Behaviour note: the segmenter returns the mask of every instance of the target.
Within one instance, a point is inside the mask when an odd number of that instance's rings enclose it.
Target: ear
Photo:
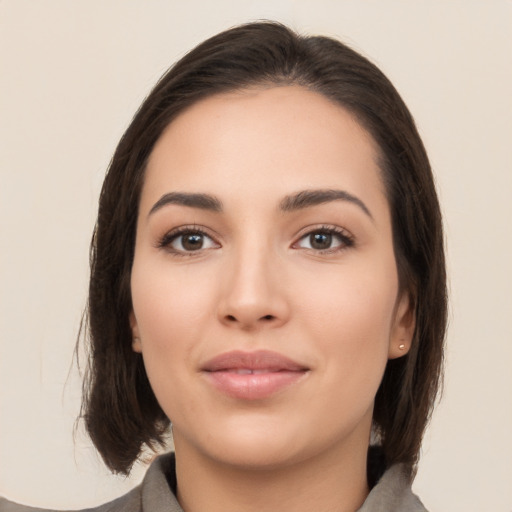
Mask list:
[[[133,310],[132,310],[129,316],[129,320],[132,333],[132,350],[138,353],[142,353],[142,347],[140,335],[136,318]]]
[[[394,321],[390,335],[388,359],[393,359],[401,357],[405,355],[409,352],[413,338],[416,324],[415,305],[415,300],[411,297],[411,293],[407,291],[402,293],[395,308]]]

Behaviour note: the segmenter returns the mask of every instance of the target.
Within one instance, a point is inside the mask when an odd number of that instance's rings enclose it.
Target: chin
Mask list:
[[[175,424],[173,428],[177,455],[184,453],[195,444],[192,450],[202,452],[204,456],[215,462],[243,469],[271,469],[288,465],[308,457],[305,451],[306,447],[301,447],[301,440],[305,439],[301,432],[294,432],[283,426],[282,422],[255,415],[247,414],[240,417],[217,421],[211,428],[204,430],[208,433],[205,437],[203,432],[197,432],[197,438],[191,431],[186,431],[187,435],[181,437],[179,429]]]
[[[272,417],[262,414],[252,414],[248,413],[229,418],[219,418],[210,428],[203,431],[187,432],[186,438],[175,437],[176,453],[185,455],[190,448],[201,456],[215,463],[241,470],[263,471],[283,469],[312,459],[323,454],[338,452],[352,436],[354,426],[346,425],[345,429],[338,426],[336,430],[328,428],[318,431],[318,423],[313,424],[308,422]],[[203,435],[207,431],[207,436]]]
[[[214,454],[210,448],[210,456],[220,462],[230,466],[245,470],[262,471],[274,470],[292,465],[308,458],[308,454],[304,453],[299,447],[291,446],[289,442],[276,442],[267,436],[265,439],[251,440],[235,442],[231,442],[223,447],[219,444]]]

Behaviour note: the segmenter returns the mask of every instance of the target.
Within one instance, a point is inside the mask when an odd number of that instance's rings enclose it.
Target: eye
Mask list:
[[[307,249],[318,252],[335,252],[351,246],[353,245],[353,240],[351,236],[343,230],[336,228],[332,228],[322,227],[322,228],[311,231],[300,238],[294,245],[295,248]]]
[[[201,230],[189,228],[182,228],[184,229],[175,230],[166,234],[158,244],[159,248],[164,248],[176,254],[184,254],[197,252],[208,249],[214,248],[220,246],[213,239]]]

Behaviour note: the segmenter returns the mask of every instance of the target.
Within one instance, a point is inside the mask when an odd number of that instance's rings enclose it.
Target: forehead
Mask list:
[[[143,195],[155,197],[171,190],[215,193],[230,196],[251,191],[253,196],[284,195],[290,193],[291,189],[322,188],[343,188],[357,195],[378,195],[382,199],[384,192],[377,159],[378,150],[372,138],[346,109],[317,93],[298,86],[284,86],[268,88],[255,88],[224,94],[218,94],[198,102],[179,115],[166,129],[157,142],[149,159]]]

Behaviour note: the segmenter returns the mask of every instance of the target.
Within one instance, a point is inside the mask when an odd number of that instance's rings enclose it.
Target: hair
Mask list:
[[[428,158],[412,117],[393,85],[375,65],[349,47],[331,38],[301,36],[276,22],[258,22],[232,28],[205,41],[186,55],[165,73],[142,104],[120,141],[109,166],[100,196],[98,217],[91,244],[90,258],[91,272],[88,304],[85,320],[90,340],[88,369],[84,383],[82,413],[89,434],[108,467],[115,472],[128,473],[145,446],[154,449],[165,442],[170,422],[157,402],[148,380],[141,355],[133,351],[129,316],[132,309],[130,278],[134,252],[138,207],[148,157],[165,128],[184,110],[206,97],[251,87],[298,85],[320,94],[349,111],[374,139],[380,151],[379,163],[392,217],[393,240],[400,290],[411,294],[417,325],[408,355],[389,361],[376,396],[373,418],[373,436],[381,447],[387,465],[404,462],[414,474],[422,438],[441,384],[444,339],[447,315],[446,280],[441,213]]]

